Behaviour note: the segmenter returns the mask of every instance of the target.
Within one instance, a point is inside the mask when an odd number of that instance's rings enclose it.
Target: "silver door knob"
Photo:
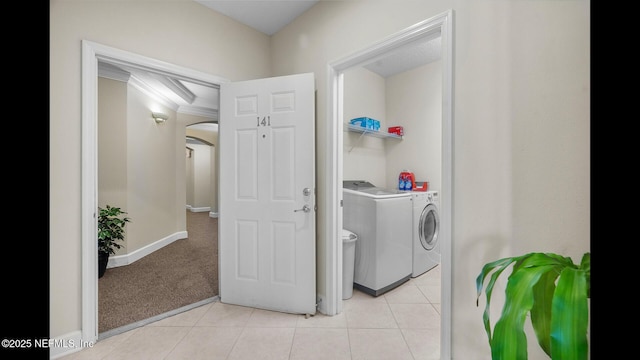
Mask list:
[[[311,209],[308,205],[304,205],[301,209],[294,210],[294,212],[302,211],[306,213],[310,212],[311,210]]]

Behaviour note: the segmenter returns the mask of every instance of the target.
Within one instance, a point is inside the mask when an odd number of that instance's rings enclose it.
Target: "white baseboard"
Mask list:
[[[211,207],[193,207],[189,205],[186,206],[186,207],[188,211],[195,212],[207,212],[211,210]]]
[[[124,255],[110,256],[107,267],[110,268],[128,265],[166,246],[179,239],[184,239],[188,237],[188,231],[180,231],[157,241],[144,247]]]
[[[218,218],[219,214],[218,216],[218,212],[216,212],[210,211],[209,213],[209,217],[214,218]]]

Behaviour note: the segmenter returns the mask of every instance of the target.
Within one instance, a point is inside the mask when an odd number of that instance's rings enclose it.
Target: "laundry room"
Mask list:
[[[353,288],[373,296],[378,296],[401,285],[413,277],[420,276],[440,264],[439,211],[442,172],[442,86],[443,82],[440,35],[417,42],[407,44],[379,56],[363,65],[347,69],[343,75],[344,102],[343,109],[344,128],[343,147],[343,228],[355,238]],[[343,295],[346,300],[351,296],[351,280],[345,277]],[[351,255],[345,250],[345,259]]]
[[[440,51],[440,36],[427,42],[406,49],[402,49],[362,67],[355,67],[344,71],[344,102],[343,117],[345,121],[345,130],[343,140],[343,179],[348,180],[355,179],[368,181],[378,187],[397,189],[399,173],[406,170],[413,172],[417,185],[428,181],[428,190],[440,191],[442,166],[441,153],[442,135],[442,71]],[[379,121],[379,130],[365,131],[358,131],[359,124],[350,127],[349,121],[364,117]],[[402,136],[388,136],[390,127],[400,127]]]

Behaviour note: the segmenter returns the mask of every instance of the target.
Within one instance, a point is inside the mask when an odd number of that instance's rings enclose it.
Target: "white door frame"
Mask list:
[[[97,259],[97,218],[98,194],[97,174],[98,166],[98,62],[101,60],[115,64],[119,63],[198,82],[219,85],[230,80],[128,52],[89,41],[82,40],[82,107],[81,134],[82,138],[81,171],[82,200],[81,207],[81,249],[82,259],[81,266],[82,302],[81,317],[81,336],[83,341],[95,343],[98,338],[98,282]]]
[[[341,280],[342,254],[341,242],[334,239],[341,239],[342,223],[342,203],[343,111],[343,72],[350,68],[361,65],[410,42],[430,37],[439,32],[441,36],[442,53],[442,181],[440,212],[441,237],[450,241],[441,242],[441,359],[451,359],[451,288],[453,201],[453,53],[453,9],[448,11],[416,24],[361,51],[329,64],[327,71],[327,109],[328,119],[327,124],[328,156],[326,164],[326,205],[325,212],[326,224],[325,231],[327,235],[325,242],[327,258],[326,279],[327,279],[326,302],[322,309],[328,316],[342,312]]]

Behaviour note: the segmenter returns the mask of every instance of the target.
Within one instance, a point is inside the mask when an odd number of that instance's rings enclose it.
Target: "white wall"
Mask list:
[[[192,180],[194,185],[194,193],[193,202],[189,204],[193,208],[209,208],[211,205],[212,190],[211,181],[211,157],[212,153],[211,146],[200,144],[190,144],[189,146],[194,150],[192,156],[193,156],[194,172]]]
[[[387,140],[386,145],[386,178],[388,187],[397,188],[398,178],[400,172],[405,169],[412,171],[417,182],[427,181],[429,185],[428,190],[441,190],[442,154],[442,80],[441,61],[439,60],[390,77],[386,81],[386,100],[387,117],[389,126],[403,125],[404,135],[401,141]]]
[[[417,181],[429,181],[432,190],[441,190],[442,118],[442,81],[441,60],[385,78],[362,67],[358,67],[347,70],[344,75],[344,105],[343,114],[346,123],[356,117],[369,117],[380,121],[380,132],[387,132],[389,126],[403,126],[405,133],[402,139],[372,137],[356,132],[348,131],[344,133],[343,148],[343,179],[348,180],[367,180],[377,186],[393,189],[398,188],[398,174],[406,169],[414,173]]]
[[[132,221],[128,224],[122,246],[114,255],[126,255],[180,231],[186,231],[183,211],[177,214],[174,202],[176,185],[173,136],[176,128],[176,113],[159,105],[136,87],[124,82],[100,77],[98,81],[99,88],[98,141],[98,206],[103,207],[108,204],[123,209]],[[171,117],[165,124],[157,124],[151,117],[151,110],[164,112]]]
[[[131,221],[127,226],[127,252],[131,253],[148,245],[186,230],[184,203],[177,204],[175,195],[177,191],[184,192],[185,187],[178,187],[176,173],[179,168],[176,157],[176,148],[180,145],[184,146],[184,138],[179,143],[174,135],[179,127],[176,112],[158,103],[134,86],[128,85],[127,141],[127,157],[122,160],[127,162],[127,211]],[[158,125],[151,116],[152,111],[166,113],[170,118],[165,122]]]
[[[490,359],[489,347],[482,323],[483,306],[476,307],[475,279],[483,264],[501,257],[535,250],[564,253],[579,261],[582,253],[590,250],[589,100],[590,76],[590,2],[582,0],[554,1],[480,1],[476,0],[432,1],[337,1],[321,2],[273,37],[271,41],[274,75],[313,71],[316,75],[317,91],[317,148],[322,149],[327,145],[327,64],[345,57],[414,24],[450,9],[454,10],[454,143],[452,265],[452,354],[454,359]],[[321,193],[326,186],[325,152],[318,150],[319,210],[326,205]],[[324,219],[319,211],[319,242],[324,241]],[[324,262],[323,243],[318,245],[319,265]],[[540,354],[533,354],[529,359],[541,359]]]
[[[102,99],[98,103],[98,206],[104,208],[107,204],[127,211],[127,162],[122,160],[126,158],[127,148],[127,129],[126,125],[127,113],[127,93],[128,88],[125,82],[102,78],[98,78],[98,96]],[[126,234],[125,230],[125,241],[121,242],[122,248],[118,251],[123,254],[127,249]]]
[[[186,205],[188,206],[194,203],[194,181],[193,181],[195,169],[194,168],[194,163],[193,150],[189,144],[185,150],[185,157],[186,167],[185,171]]]
[[[356,132],[348,131],[344,133],[343,148],[343,179],[348,180],[367,180],[377,186],[397,190],[399,173],[406,169],[414,173],[417,181],[429,181],[432,190],[440,190],[442,163],[442,62],[438,60],[429,64],[385,78],[362,67],[358,67],[347,70],[344,75],[344,119],[347,124],[352,118],[369,117],[380,121],[380,132],[387,132],[388,126],[403,126],[405,133],[402,139],[372,137]]]
[[[355,118],[364,117],[375,119],[381,122],[381,129],[385,129],[386,110],[385,93],[385,79],[377,74],[363,68],[354,68],[344,74],[344,90],[346,101],[344,105],[344,118],[346,123]],[[360,133],[352,132],[345,132],[343,144],[343,179],[348,180],[366,180],[380,187],[386,187],[386,165],[385,140],[379,138],[364,136]]]

